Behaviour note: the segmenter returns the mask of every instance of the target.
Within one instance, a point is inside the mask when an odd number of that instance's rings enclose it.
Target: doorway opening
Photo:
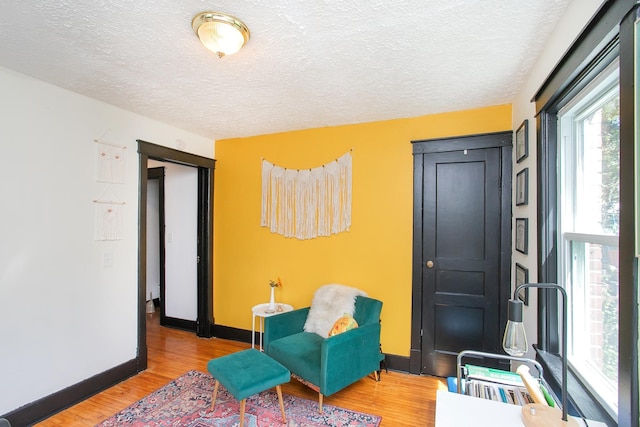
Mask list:
[[[213,312],[213,187],[215,160],[157,145],[138,139],[139,167],[139,229],[138,236],[139,242],[138,265],[138,372],[147,368],[146,326],[147,242],[147,218],[148,160],[156,160],[162,162],[173,163],[197,168],[197,305],[196,334],[201,337],[209,338],[213,336],[214,317]]]

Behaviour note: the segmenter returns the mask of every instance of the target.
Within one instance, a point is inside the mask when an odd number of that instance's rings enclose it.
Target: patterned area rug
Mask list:
[[[101,427],[179,426],[184,427],[239,426],[239,402],[220,384],[216,406],[213,412],[210,408],[214,381],[211,375],[196,371],[190,371],[101,423],[97,425]],[[349,410],[329,405],[323,405],[323,415],[317,412],[317,402],[283,394],[287,423],[283,425],[276,390],[269,390],[248,398],[246,402],[244,425],[249,427],[274,426],[304,427],[323,426],[342,426],[375,427],[380,425],[381,417]]]

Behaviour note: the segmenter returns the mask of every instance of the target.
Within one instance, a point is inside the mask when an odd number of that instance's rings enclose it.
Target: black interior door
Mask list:
[[[457,352],[467,349],[491,352],[500,352],[501,333],[504,329],[505,309],[509,293],[510,263],[505,251],[510,255],[510,189],[507,196],[508,204],[503,199],[503,148],[477,145],[470,139],[467,148],[451,151],[438,151],[421,154],[419,177],[421,190],[419,218],[414,219],[414,235],[419,244],[414,246],[414,307],[420,310],[419,322],[420,334],[420,373],[441,376],[454,376]],[[415,295],[419,285],[419,295]]]

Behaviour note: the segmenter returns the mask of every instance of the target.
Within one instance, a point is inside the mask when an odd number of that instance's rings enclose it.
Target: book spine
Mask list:
[[[500,395],[502,402],[507,403],[508,403],[505,390],[503,388],[499,388]]]
[[[505,403],[523,406],[529,403],[534,403],[525,386],[521,386],[521,387],[473,379],[469,380],[466,380],[465,394],[472,396]]]

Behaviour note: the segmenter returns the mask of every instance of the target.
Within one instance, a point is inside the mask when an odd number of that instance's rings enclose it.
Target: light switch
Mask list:
[[[112,267],[113,265],[113,253],[109,252],[104,252],[103,255],[103,267]]]

